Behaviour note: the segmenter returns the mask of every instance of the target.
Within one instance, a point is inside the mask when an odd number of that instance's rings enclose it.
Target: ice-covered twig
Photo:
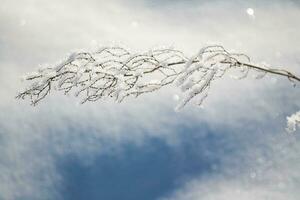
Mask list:
[[[300,78],[288,71],[281,69],[273,69],[258,65],[252,64],[249,57],[244,54],[229,53],[224,47],[219,45],[203,47],[197,54],[189,58],[181,51],[170,48],[153,49],[147,52],[139,53],[133,53],[126,49],[121,47],[104,47],[93,52],[74,52],[63,61],[52,67],[42,68],[35,72],[27,75],[23,78],[29,82],[29,86],[16,96],[20,99],[30,98],[32,105],[35,105],[47,96],[54,89],[61,91],[65,94],[73,92],[76,96],[80,97],[82,103],[89,101],[96,101],[100,99],[112,98],[119,102],[123,101],[126,97],[131,96],[138,97],[139,95],[155,91],[165,86],[173,83],[183,91],[183,97],[176,108],[181,108],[194,99],[197,105],[202,103],[208,94],[208,90],[214,81],[223,77],[229,69],[235,69],[241,74],[238,78],[246,78],[250,70],[259,73],[260,75],[271,74],[285,77],[295,83],[300,81]]]

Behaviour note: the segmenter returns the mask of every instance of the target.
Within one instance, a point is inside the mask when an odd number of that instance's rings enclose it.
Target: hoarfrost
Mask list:
[[[208,95],[209,89],[214,82],[222,78],[225,73],[232,70],[238,73],[237,79],[248,77],[249,71],[254,71],[257,79],[262,78],[268,74],[283,76],[295,84],[300,78],[286,70],[272,69],[266,63],[256,64],[252,63],[247,55],[236,53],[229,53],[223,46],[217,45],[211,45],[203,48],[196,54],[190,57],[186,57],[183,52],[172,48],[163,47],[145,52],[141,53],[133,53],[123,47],[117,46],[100,48],[96,51],[88,52],[76,52],[72,53],[63,60],[54,66],[48,65],[32,73],[25,76],[24,79],[30,82],[30,86],[16,97],[23,99],[28,97],[34,105],[47,96],[50,92],[51,86],[57,86],[57,90],[67,94],[74,91],[76,96],[80,96],[82,104],[88,101],[96,101],[100,99],[112,98],[119,102],[130,96],[137,97],[140,95],[158,90],[163,87],[169,85],[176,85],[182,92],[181,97],[176,108],[181,109],[190,102],[200,105]],[[295,130],[300,117],[299,114],[288,118],[288,130]]]
[[[292,115],[287,117],[287,126],[286,130],[291,133],[296,131],[297,127],[300,127],[300,111],[296,112],[298,113],[292,114]]]

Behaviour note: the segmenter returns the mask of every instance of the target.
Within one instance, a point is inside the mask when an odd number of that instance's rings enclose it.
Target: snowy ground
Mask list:
[[[144,50],[159,45],[173,45],[191,55],[208,43],[219,43],[230,49],[248,54],[256,62],[266,62],[275,66],[280,66],[299,74],[300,30],[298,23],[300,16],[300,4],[296,1],[217,1],[147,1],[126,0],[98,1],[93,0],[83,1],[42,1],[26,0],[22,1],[0,0],[0,195],[0,199],[127,199],[194,200],[198,199],[219,200],[278,199],[297,200],[299,196],[300,169],[300,156],[299,131],[292,134],[286,132],[286,117],[300,110],[299,96],[299,86],[294,87],[284,78],[267,77],[262,80],[248,79],[237,81],[227,77],[214,84],[202,108],[188,106],[180,112],[175,112],[176,100],[173,96],[179,92],[170,87],[156,93],[146,95],[137,99],[130,99],[120,105],[109,101],[101,101],[80,106],[75,98],[54,94],[36,107],[29,106],[28,102],[18,101],[13,98],[23,85],[20,78],[24,73],[35,70],[39,64],[56,62],[75,49],[90,48],[99,43],[121,43],[136,50]]]

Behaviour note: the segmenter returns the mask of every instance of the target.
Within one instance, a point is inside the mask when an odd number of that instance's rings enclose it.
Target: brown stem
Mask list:
[[[300,77],[299,77],[292,73],[288,71],[280,69],[273,69],[265,68],[251,64],[247,63],[243,63],[239,61],[237,61],[236,64],[240,66],[243,65],[253,69],[255,69],[266,72],[268,73],[277,75],[286,77],[290,80],[299,81],[300,83]],[[178,61],[180,62],[170,63],[169,62],[168,66],[178,65],[180,64],[184,64],[187,62],[185,61]],[[220,63],[228,64],[232,64],[232,62],[225,61],[223,62]],[[200,62],[196,60],[192,62],[195,63]]]
[[[247,66],[247,67],[263,71],[269,73],[277,75],[284,76],[291,80],[299,81],[300,83],[300,78],[292,73],[288,71],[280,69],[270,69],[257,66],[256,66],[252,64],[237,62],[237,64]]]

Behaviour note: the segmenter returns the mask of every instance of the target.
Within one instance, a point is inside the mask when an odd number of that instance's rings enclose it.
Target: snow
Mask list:
[[[131,23],[131,27],[136,28],[140,25],[139,24],[137,21],[132,21]]]
[[[199,84],[194,85],[190,88],[189,89],[185,94],[184,98],[182,100],[177,106],[175,110],[179,110],[181,109],[196,96],[203,93],[207,89],[209,88],[210,84],[210,83],[213,79],[217,71],[217,68],[212,68],[212,69]],[[199,102],[201,102],[204,100],[202,99],[201,98]],[[204,94],[206,94],[205,92]]]
[[[158,85],[162,83],[158,80],[156,79],[152,79],[154,80],[151,80],[147,83],[153,85]]]
[[[29,73],[22,77],[23,80],[27,80],[40,76],[40,73],[36,72],[31,72],[33,73]]]
[[[28,22],[24,19],[21,19],[20,22],[20,26],[25,26],[27,23]]]
[[[143,75],[143,71],[141,70],[137,70],[133,72],[133,76],[140,77]]]
[[[175,101],[179,101],[180,98],[179,95],[175,94],[173,96],[173,100]]]
[[[300,127],[300,111],[298,111],[298,112],[288,117],[287,118],[287,126],[286,130],[291,133],[291,132],[295,132],[297,128],[297,126]]]
[[[247,8],[247,10],[246,11],[249,16],[254,16],[254,10],[251,8]]]
[[[57,74],[57,72],[52,70],[52,71],[47,72],[44,74],[42,75],[46,78],[51,78],[56,76]]]

